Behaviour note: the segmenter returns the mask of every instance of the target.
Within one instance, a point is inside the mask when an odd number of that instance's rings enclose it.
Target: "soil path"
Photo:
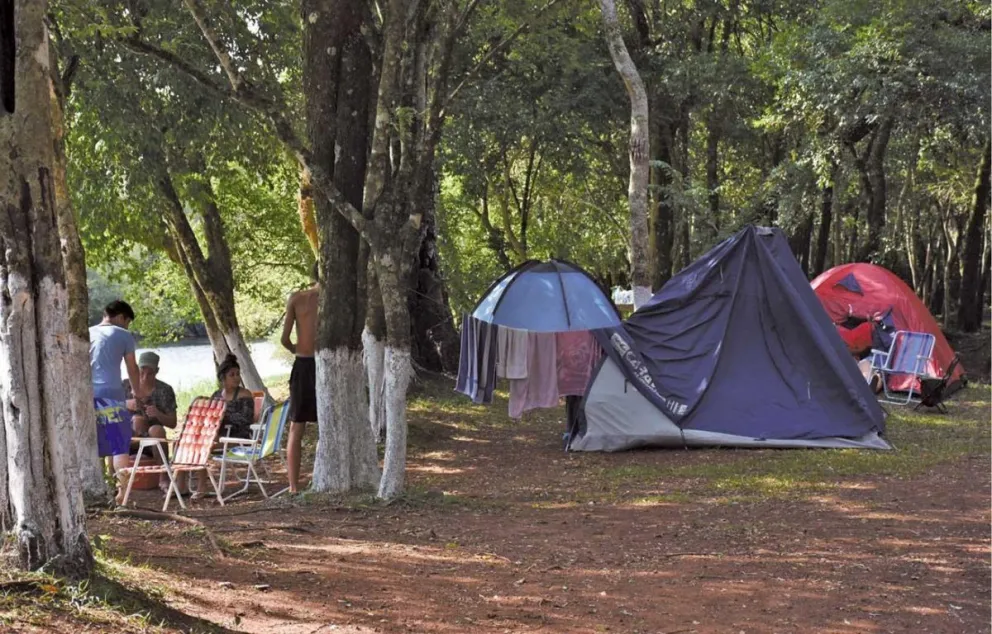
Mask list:
[[[221,508],[201,502],[195,512],[230,548],[231,556],[219,560],[195,527],[108,517],[93,519],[90,532],[110,535],[110,550],[139,564],[142,584],[161,588],[171,607],[244,632],[319,634],[334,632],[747,633],[818,632],[844,634],[885,632],[988,633],[989,627],[990,464],[987,450],[912,478],[838,478],[835,486],[800,496],[717,497],[697,494],[692,481],[666,482],[613,476],[700,462],[734,462],[757,452],[650,451],[608,455],[564,455],[556,411],[513,425],[479,409],[441,411],[412,411],[410,485],[421,493],[391,507],[334,506],[324,502],[260,501],[257,496]],[[158,497],[150,492],[139,495],[139,505],[155,508]]]

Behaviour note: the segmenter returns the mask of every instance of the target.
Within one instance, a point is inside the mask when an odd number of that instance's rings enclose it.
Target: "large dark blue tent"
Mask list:
[[[596,332],[608,355],[591,380],[583,405],[584,419],[569,441],[572,450],[617,450],[648,445],[890,448],[880,436],[884,431],[884,414],[798,265],[781,230],[748,226],[715,247],[672,279],[620,327]]]

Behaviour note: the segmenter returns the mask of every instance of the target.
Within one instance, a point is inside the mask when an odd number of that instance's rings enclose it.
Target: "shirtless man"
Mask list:
[[[290,378],[290,409],[288,417],[291,422],[287,450],[289,489],[291,494],[297,493],[300,467],[301,442],[306,422],[317,422],[315,361],[314,356],[319,293],[318,267],[315,263],[312,272],[313,285],[309,288],[292,294],[288,300],[281,342],[285,348],[295,355]],[[295,345],[289,338],[295,324],[296,340]]]

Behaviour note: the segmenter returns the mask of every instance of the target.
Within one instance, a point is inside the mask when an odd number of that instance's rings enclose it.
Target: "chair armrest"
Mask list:
[[[260,429],[264,426],[263,425],[259,423],[254,424],[250,425],[250,429],[254,431]]]
[[[132,437],[132,441],[137,441],[141,444],[148,446],[152,446],[156,444],[164,443],[168,444],[178,442],[178,439],[173,439],[150,437]]]
[[[256,441],[252,439],[241,438],[231,437],[222,437],[217,440],[223,444],[232,444],[251,445],[256,444]]]

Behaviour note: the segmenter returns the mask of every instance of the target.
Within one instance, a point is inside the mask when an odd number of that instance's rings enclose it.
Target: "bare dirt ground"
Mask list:
[[[886,453],[846,451],[643,451],[618,454],[566,454],[562,451],[560,411],[527,417],[521,424],[507,421],[505,400],[482,409],[450,395],[450,384],[436,384],[411,405],[410,496],[387,507],[360,500],[285,499],[263,502],[257,493],[222,508],[201,500],[193,512],[220,541],[226,554],[221,559],[198,527],[101,515],[90,520],[91,535],[100,535],[108,573],[149,591],[167,608],[200,619],[178,624],[163,616],[166,631],[225,630],[266,633],[394,632],[753,633],[818,632],[844,634],[884,632],[987,633],[990,625],[990,521],[989,388],[985,386],[960,392],[947,417],[893,412],[888,434],[899,450]],[[158,509],[159,493],[139,494],[138,505]]]

